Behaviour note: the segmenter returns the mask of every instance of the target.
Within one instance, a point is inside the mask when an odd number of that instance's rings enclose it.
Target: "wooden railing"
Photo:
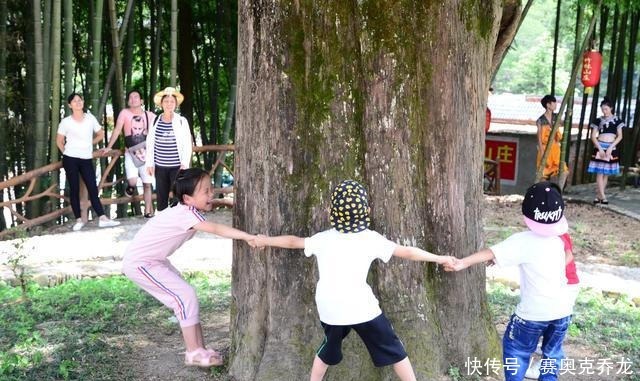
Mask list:
[[[33,170],[0,183],[0,191],[3,196],[3,200],[0,204],[0,211],[5,217],[6,228],[0,231],[0,239],[4,238],[9,235],[18,227],[25,229],[62,219],[66,215],[71,213],[68,197],[65,197],[58,184],[53,181],[58,176],[54,176],[62,167],[63,162],[59,161]],[[120,183],[127,180],[122,176],[116,178],[114,172],[118,159],[122,159],[123,151],[113,150],[105,156],[111,158],[102,172],[98,187],[102,194],[101,201],[103,205],[128,204],[143,201],[143,195],[125,196],[118,196],[115,187]],[[234,152],[234,145],[193,146],[194,153],[205,152],[217,152],[217,159],[207,171],[213,176],[218,168],[225,168],[233,177],[233,170],[225,164],[226,156]],[[34,202],[44,203],[45,214],[29,218],[26,214],[28,204]],[[81,186],[80,198],[83,218],[87,216],[89,203],[85,186]],[[214,194],[221,195],[233,193],[233,186],[214,188]],[[217,206],[233,207],[233,201],[227,198],[216,202]],[[16,188],[22,188],[26,188],[18,198],[16,195]],[[94,151],[94,158],[102,157]]]
[[[5,238],[13,232],[15,227],[29,228],[58,220],[62,221],[63,217],[72,214],[68,199],[61,191],[57,183],[50,184],[44,190],[38,191],[38,184],[50,182],[56,172],[62,168],[62,162],[56,162],[12,178],[0,184],[0,190],[7,200],[0,202],[0,212],[9,216],[6,229],[0,231],[0,239]],[[111,158],[103,171],[97,188],[102,192],[101,201],[103,205],[111,205],[128,204],[143,201],[143,195],[125,196],[118,196],[115,187],[120,183],[126,181],[123,176],[115,178],[114,171],[116,165],[123,155],[123,151],[113,150],[106,156]],[[234,152],[234,145],[194,146],[194,153],[203,152],[218,152],[217,159],[207,171],[213,176],[218,168],[225,168],[233,177],[233,171],[224,163],[227,155]],[[500,177],[499,162],[486,159],[484,163],[484,193],[496,195],[500,194]],[[35,201],[46,202],[45,214],[30,218],[26,217],[27,203]],[[81,207],[84,218],[90,205],[85,188],[81,187]],[[214,188],[215,195],[224,195],[233,193],[234,186]],[[225,198],[217,201],[214,205],[219,206],[233,207],[233,199]],[[16,198],[16,187],[23,187],[27,188],[22,195]],[[100,157],[95,153],[93,157]]]

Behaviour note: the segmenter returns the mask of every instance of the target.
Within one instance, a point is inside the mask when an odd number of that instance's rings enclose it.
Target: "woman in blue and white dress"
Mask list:
[[[620,171],[619,162],[619,153],[617,146],[623,138],[622,129],[625,125],[622,119],[613,114],[613,102],[605,97],[600,105],[603,115],[595,120],[591,125],[592,131],[591,139],[594,145],[594,150],[587,171],[596,174],[596,196],[594,200],[594,204],[609,204],[605,195],[605,191],[609,175],[617,175]]]

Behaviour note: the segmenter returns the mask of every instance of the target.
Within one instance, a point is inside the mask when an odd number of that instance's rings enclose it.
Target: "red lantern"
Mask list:
[[[586,51],[583,56],[583,65],[582,69],[581,78],[582,82],[585,87],[585,94],[589,94],[593,91],[593,87],[599,83],[601,71],[602,59],[601,55],[598,51],[592,50],[590,51]]]

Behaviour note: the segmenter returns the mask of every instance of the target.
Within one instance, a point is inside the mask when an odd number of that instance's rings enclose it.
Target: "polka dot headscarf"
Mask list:
[[[370,224],[368,197],[367,192],[363,186],[357,182],[352,180],[346,180],[334,188],[331,199],[330,222],[333,228],[342,233],[354,233],[362,231],[368,228]]]

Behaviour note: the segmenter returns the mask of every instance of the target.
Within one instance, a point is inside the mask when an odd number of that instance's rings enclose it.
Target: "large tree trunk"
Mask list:
[[[493,55],[505,2],[495,0],[490,2],[450,1],[444,5],[418,1],[411,3],[355,1],[335,1],[321,6],[312,1],[280,2],[242,0],[239,4],[238,94],[235,226],[251,232],[308,236],[329,227],[327,213],[330,189],[343,179],[359,179],[369,189],[375,230],[400,243],[420,246],[435,253],[466,255],[483,246],[481,231],[482,170],[484,117]],[[252,252],[242,243],[234,243],[231,374],[238,380],[304,380],[322,336],[313,297],[317,273],[314,259],[305,259],[302,252],[276,249]],[[498,337],[486,307],[484,267],[478,266],[459,274],[445,274],[434,266],[393,259],[387,264],[373,264],[370,280],[384,310],[404,342],[420,380],[432,379],[454,363],[462,369],[468,356],[499,357]],[[346,339],[344,362],[328,371],[328,380],[390,380],[391,369],[375,369],[356,334]]]

